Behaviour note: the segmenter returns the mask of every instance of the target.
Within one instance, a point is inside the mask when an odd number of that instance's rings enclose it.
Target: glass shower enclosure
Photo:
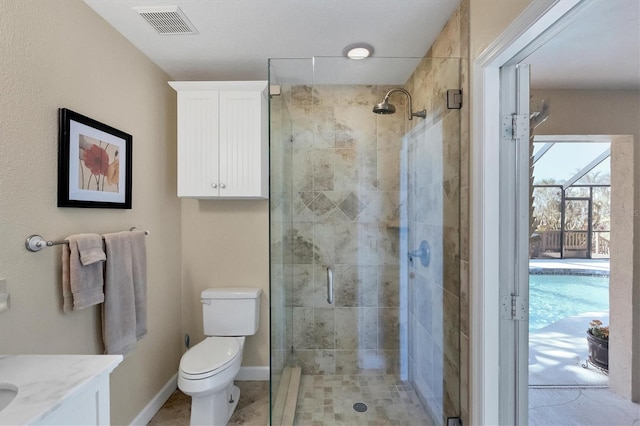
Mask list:
[[[447,108],[447,90],[460,88],[460,60],[456,58],[371,58],[359,61],[317,57],[305,59],[271,59],[269,66],[271,187],[270,191],[271,317],[271,424],[311,424],[315,421],[349,424],[445,424],[447,418],[460,416],[460,110]],[[395,113],[373,114],[373,107],[385,99],[395,107]],[[408,114],[426,109],[426,118]]]

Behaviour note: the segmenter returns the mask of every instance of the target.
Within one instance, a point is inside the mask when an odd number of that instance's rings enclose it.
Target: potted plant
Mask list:
[[[601,369],[608,371],[608,349],[609,327],[604,325],[600,320],[594,319],[589,324],[589,328],[587,331],[587,338],[589,350],[589,362]]]

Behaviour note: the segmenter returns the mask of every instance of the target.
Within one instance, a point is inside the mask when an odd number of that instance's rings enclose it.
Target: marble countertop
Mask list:
[[[18,393],[15,398],[4,410],[0,411],[0,425],[19,425],[39,422],[61,405],[70,397],[82,391],[85,386],[103,375],[111,373],[124,358],[120,355],[9,355],[0,357],[0,384],[7,383],[12,384],[18,387]]]

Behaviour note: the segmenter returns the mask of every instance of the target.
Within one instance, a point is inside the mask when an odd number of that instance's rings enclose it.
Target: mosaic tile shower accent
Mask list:
[[[397,103],[398,113],[392,116],[381,117],[372,113],[372,108],[390,87],[366,86],[300,86],[282,86],[282,92],[293,122],[291,211],[294,223],[286,242],[291,248],[290,260],[292,279],[291,294],[285,298],[292,306],[293,363],[301,367],[303,374],[364,374],[397,373],[399,369],[400,329],[399,280],[399,212],[403,198],[400,191],[400,162],[401,138],[405,131],[404,103]],[[326,283],[327,267],[332,267],[335,285],[333,304],[327,302]]]

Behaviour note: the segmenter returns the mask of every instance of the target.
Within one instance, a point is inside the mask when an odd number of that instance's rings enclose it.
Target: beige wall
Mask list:
[[[247,338],[243,359],[243,366],[269,366],[269,205],[267,200],[240,200],[236,201],[182,199],[182,287],[183,331],[191,335],[191,344],[194,345],[203,339],[202,308],[200,301],[200,294],[203,289],[214,287],[239,287],[246,286],[262,288],[260,328],[256,335]]]
[[[533,0],[471,0],[469,9],[470,29],[470,60],[475,60],[511,23],[514,19],[518,17]]]
[[[550,117],[536,129],[536,134],[545,135],[566,134],[564,135],[627,134],[634,135],[637,141],[640,135],[640,91],[620,90],[554,90],[532,89],[532,99],[537,100],[546,99],[550,101]],[[531,73],[535,73],[534,66]],[[640,156],[640,151],[635,154]]]
[[[148,273],[149,333],[114,372],[111,380],[112,424],[128,424],[176,372],[180,354],[180,204],[175,195],[175,94],[166,83],[169,78],[80,0],[39,1],[38,0],[0,1],[0,116],[2,120],[0,136],[0,277],[6,278],[11,298],[11,310],[0,314],[0,354],[102,354],[99,306],[63,315],[61,307],[61,267],[59,247],[48,248],[38,253],[27,252],[23,244],[28,235],[38,233],[49,239],[60,239],[70,234],[84,232],[102,233],[123,230],[133,226],[151,230],[147,239]],[[57,109],[65,107],[89,116],[133,135],[133,210],[56,208],[57,172]]]

